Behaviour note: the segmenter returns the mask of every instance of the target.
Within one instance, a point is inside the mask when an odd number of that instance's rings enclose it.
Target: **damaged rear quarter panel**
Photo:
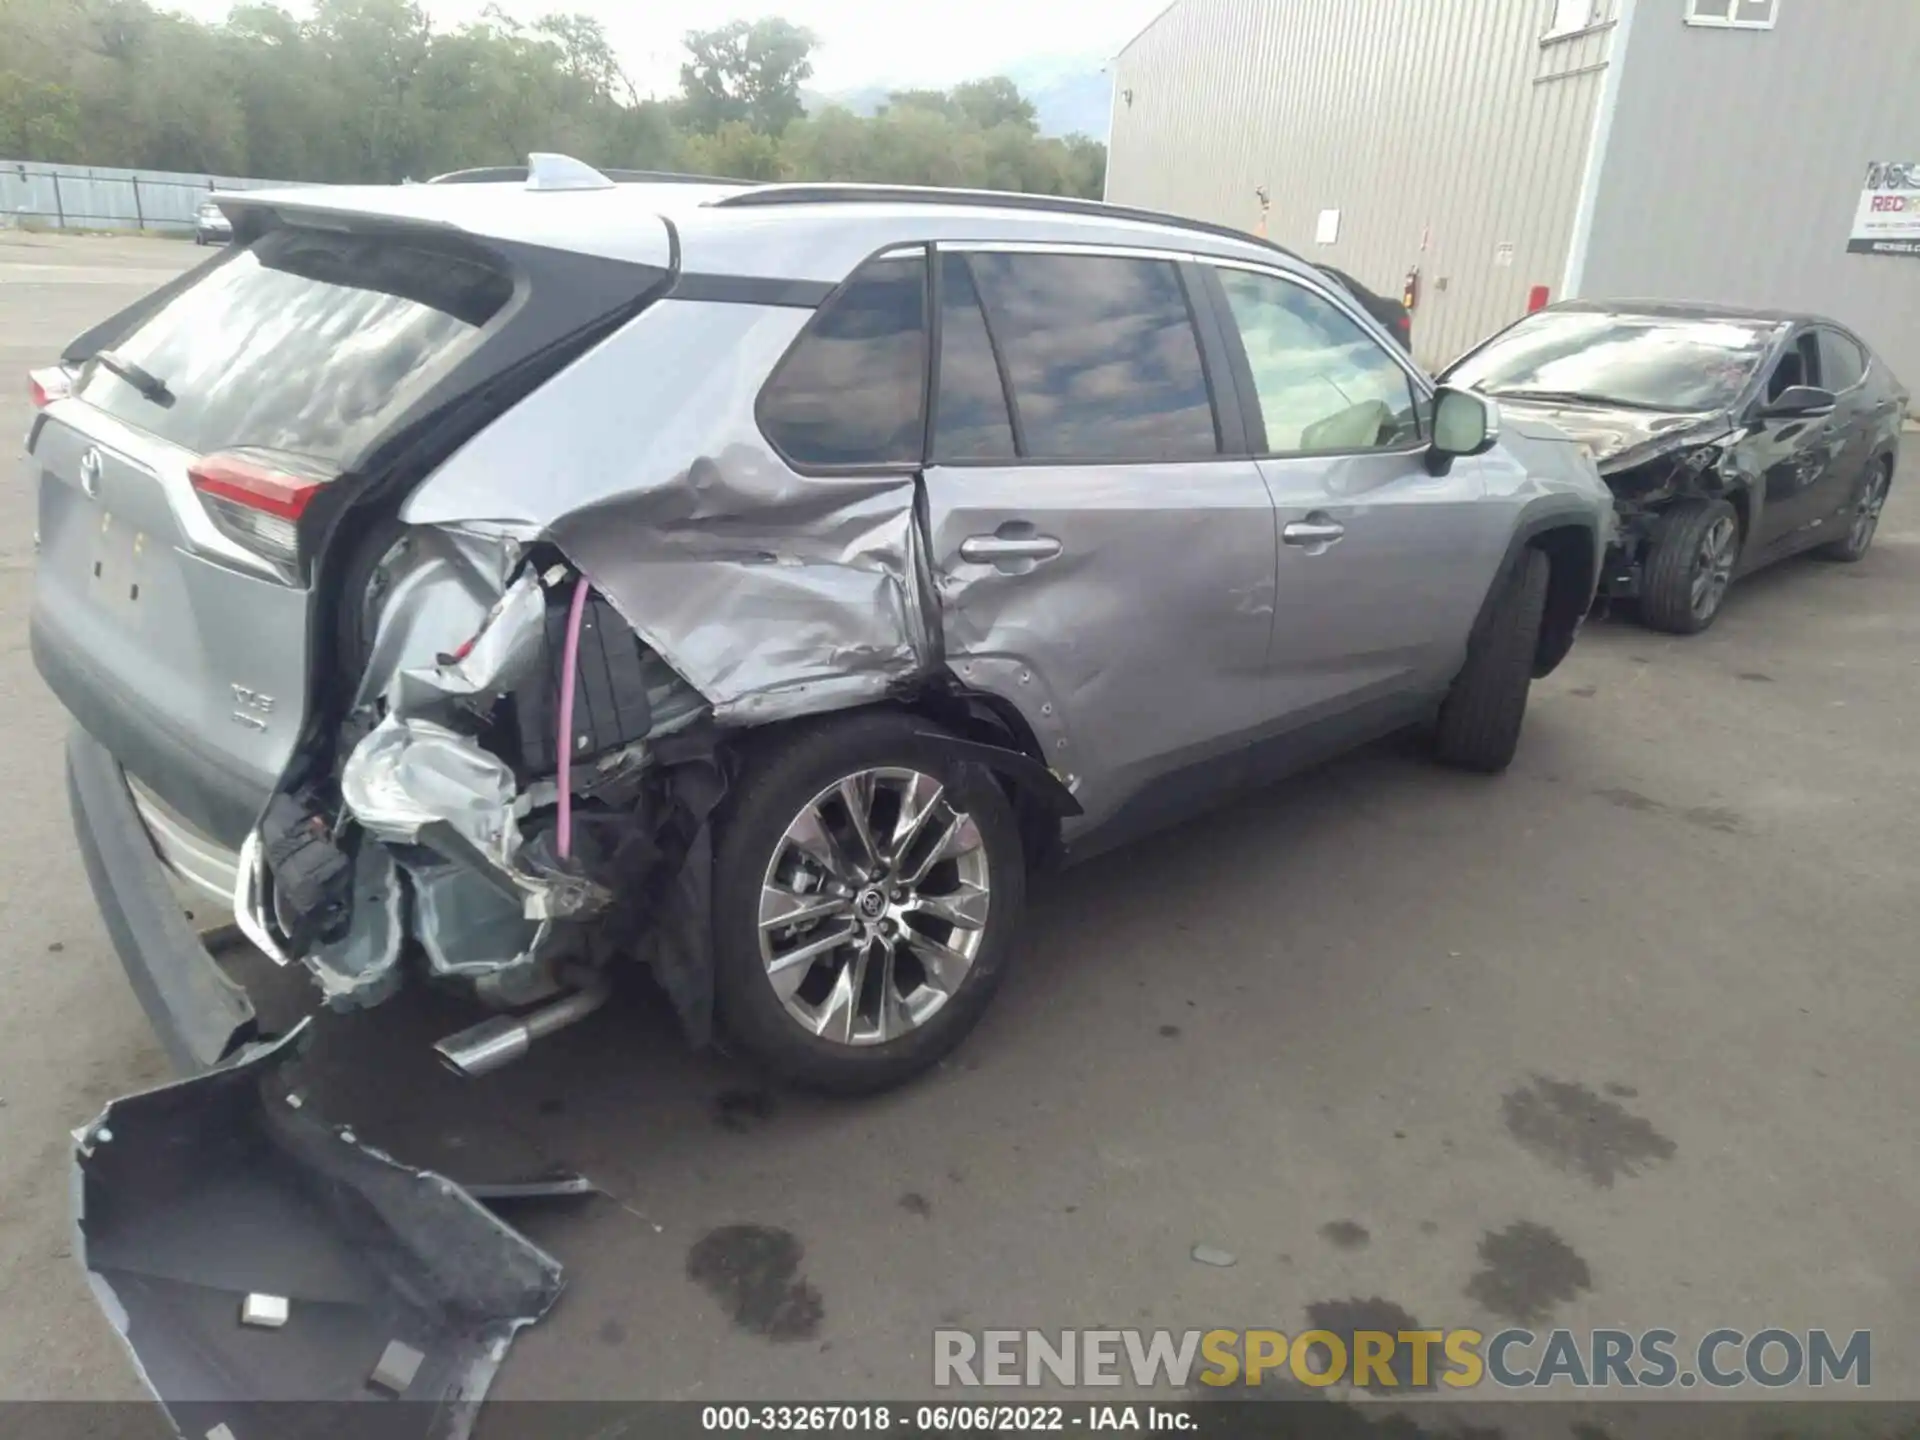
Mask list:
[[[416,526],[499,522],[552,539],[610,601],[644,641],[707,699],[721,723],[754,723],[870,702],[929,662],[912,582],[915,478],[906,472],[823,478],[799,475],[783,462],[760,433],[753,409],[763,382],[814,312],[802,308],[667,300],[652,307],[476,437],[411,496],[401,518]]]

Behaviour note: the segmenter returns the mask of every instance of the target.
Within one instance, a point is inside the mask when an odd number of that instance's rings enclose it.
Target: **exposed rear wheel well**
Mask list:
[[[905,703],[905,708],[939,724],[965,739],[1018,751],[1045,766],[1045,749],[1016,707],[1002,698],[956,685],[928,689]],[[1002,775],[997,778],[1014,803],[1030,868],[1038,871],[1055,867],[1061,854],[1061,827],[1060,818]]]
[[[1597,560],[1594,535],[1586,527],[1574,525],[1549,529],[1530,538],[1529,546],[1547,555],[1551,568],[1548,591],[1535,658],[1534,676],[1544,676],[1556,668],[1570,651],[1579,624],[1591,603]]]

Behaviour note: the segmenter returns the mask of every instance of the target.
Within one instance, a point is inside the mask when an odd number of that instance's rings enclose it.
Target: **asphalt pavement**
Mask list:
[[[979,1032],[926,1082],[867,1103],[831,1104],[770,1092],[725,1058],[686,1051],[662,1002],[643,984],[518,1066],[470,1083],[438,1070],[427,1043],[474,1017],[459,1001],[415,993],[359,1017],[323,1017],[309,1071],[315,1104],[396,1155],[470,1181],[572,1166],[609,1196],[515,1216],[569,1267],[569,1289],[549,1320],[521,1335],[492,1392],[498,1397],[852,1399],[927,1395],[934,1328],[1474,1326],[1872,1330],[1874,1395],[1920,1399],[1919,897],[1920,446],[1913,437],[1875,551],[1857,567],[1794,561],[1742,583],[1707,636],[1674,640],[1614,620],[1590,623],[1563,670],[1537,685],[1518,762],[1494,781],[1434,769],[1403,746],[1383,745],[1039,886],[1018,966]],[[0,1320],[0,1398],[106,1399],[141,1393],[70,1252],[69,1130],[167,1069],[98,922],[68,824],[61,769],[65,718],[33,672],[26,638],[34,494],[21,474],[0,485],[0,796]],[[0,235],[0,429],[24,431],[26,368],[204,252],[172,242]],[[264,975],[270,1015],[306,1001],[298,976]],[[1227,1253],[1230,1267],[1195,1263],[1196,1244]]]

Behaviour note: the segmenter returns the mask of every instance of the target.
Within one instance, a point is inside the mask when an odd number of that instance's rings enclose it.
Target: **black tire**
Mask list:
[[[1482,631],[1470,645],[1466,662],[1443,703],[1434,735],[1434,754],[1444,764],[1471,771],[1495,775],[1508,768],[1516,752],[1528,698],[1551,572],[1547,555],[1529,548],[1507,578]]]
[[[1856,563],[1867,554],[1877,530],[1878,522],[1892,483],[1894,467],[1892,459],[1881,459],[1867,472],[1849,519],[1849,531],[1844,539],[1819,548],[1814,553],[1822,558],[1840,563]]]
[[[1742,544],[1738,514],[1729,502],[1719,499],[1683,501],[1674,505],[1656,522],[1643,567],[1638,613],[1641,622],[1651,629],[1678,635],[1698,634],[1708,628],[1720,612]],[[1695,584],[1707,568],[1718,568],[1722,573],[1706,583],[1703,596],[1696,599]],[[1726,536],[1731,552],[1717,548]],[[1716,547],[1714,558],[1707,555],[1710,539]]]
[[[896,1087],[929,1068],[950,1052],[978,1022],[1012,961],[1024,907],[1026,866],[1016,812],[996,777],[981,766],[957,760],[937,739],[924,738],[937,728],[915,717],[893,712],[864,712],[806,726],[775,737],[748,754],[715,831],[714,924],[717,1017],[725,1041],[776,1078],[804,1089],[843,1095],[869,1094]],[[885,767],[915,770],[940,782],[950,802],[977,826],[989,878],[989,902],[977,952],[957,987],[926,1019],[897,1037],[857,1045],[825,1038],[806,1027],[777,994],[760,949],[762,888],[789,825],[825,790],[857,772]],[[829,952],[826,969],[832,973],[842,952]],[[879,985],[894,972],[882,969]]]

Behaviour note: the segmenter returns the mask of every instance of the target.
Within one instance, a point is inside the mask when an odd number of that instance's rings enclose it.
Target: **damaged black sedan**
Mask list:
[[[1807,550],[1844,563],[1865,557],[1896,472],[1900,434],[1911,396],[1882,359],[1848,328],[1820,316],[1679,303],[1578,301],[1548,307],[1500,332],[1451,366],[1442,378],[1498,398],[1505,412],[1548,419],[1587,445],[1616,499],[1620,528],[1602,582],[1603,595],[1632,604],[1649,627],[1677,634],[1699,633],[1712,623],[1734,578]]]

